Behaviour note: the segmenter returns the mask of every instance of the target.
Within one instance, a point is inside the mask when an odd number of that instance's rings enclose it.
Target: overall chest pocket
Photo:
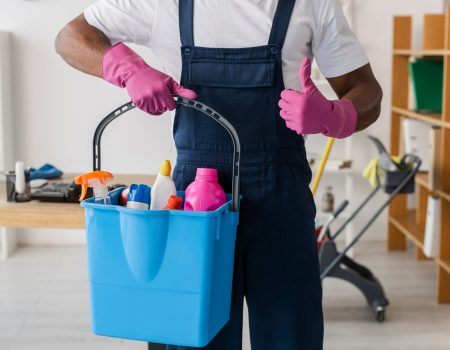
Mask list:
[[[197,92],[199,100],[203,101],[216,109],[228,119],[236,129],[243,144],[258,144],[276,141],[277,100],[275,78],[275,60],[218,60],[206,59],[204,60],[192,60],[189,64],[188,85]],[[217,143],[229,141],[229,137],[225,131],[206,118],[198,118],[195,122],[195,141],[205,143]]]

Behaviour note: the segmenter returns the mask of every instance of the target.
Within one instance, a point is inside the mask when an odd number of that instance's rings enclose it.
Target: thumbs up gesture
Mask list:
[[[355,132],[357,120],[357,112],[351,100],[338,100],[330,101],[325,98],[315,85],[311,78],[311,61],[309,57],[305,57],[301,63],[299,71],[299,76],[302,90],[301,92],[289,89],[285,89],[281,94],[281,98],[278,104],[281,110],[280,115],[285,121],[288,128],[295,131],[299,134],[316,134],[320,133],[329,137],[342,138],[348,137]]]

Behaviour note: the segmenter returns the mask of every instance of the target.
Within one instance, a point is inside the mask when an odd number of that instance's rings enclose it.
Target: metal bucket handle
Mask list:
[[[226,129],[232,140],[233,146],[233,151],[232,202],[229,210],[235,212],[239,211],[240,183],[240,159],[241,147],[238,135],[235,129],[228,120],[219,113],[208,106],[196,100],[191,100],[177,96],[174,96],[176,104],[196,109],[214,120]],[[101,170],[101,139],[104,129],[114,120],[123,114],[137,107],[131,102],[129,102],[119,107],[109,114],[100,122],[95,131],[93,142],[93,170],[96,171]]]

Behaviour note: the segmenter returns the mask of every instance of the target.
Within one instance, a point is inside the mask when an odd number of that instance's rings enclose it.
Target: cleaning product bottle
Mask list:
[[[202,168],[197,168],[195,181],[188,186],[185,192],[185,202],[184,209],[191,211],[214,211],[226,202],[226,196],[224,191],[218,182],[218,172],[216,169]]]
[[[24,166],[24,162],[17,161],[15,165],[15,190],[14,201],[19,202],[25,202],[31,199],[30,193],[29,176],[29,172],[27,176],[27,171]]]
[[[119,204],[126,207],[127,205],[129,194],[130,188],[128,187],[121,191],[121,193],[119,197]]]
[[[81,201],[85,198],[87,191],[88,187],[93,188],[94,195],[96,204],[104,204],[111,205],[111,199],[109,195],[107,184],[113,179],[113,175],[109,172],[103,171],[94,171],[79,176],[75,178],[75,183],[82,186],[82,190],[80,200]]]
[[[133,209],[149,209],[151,188],[144,184],[138,185],[134,184],[130,186],[127,204],[126,207]]]
[[[169,160],[165,160],[162,164],[160,168],[160,172],[152,188],[151,195],[150,209],[155,210],[159,210],[163,209],[166,204],[169,197],[176,194],[176,188],[174,183],[170,176],[171,170],[171,165]]]
[[[20,195],[24,193],[26,189],[25,172],[24,166],[24,162],[20,161],[16,161],[15,168],[16,179],[15,184],[15,190],[18,195]]]
[[[182,209],[182,205],[183,199],[180,197],[175,195],[171,195],[173,196],[170,196],[168,201],[166,205],[165,205],[163,209],[168,210],[180,210]]]
[[[325,213],[330,213],[334,212],[334,205],[335,199],[334,195],[332,191],[332,186],[326,186],[325,188],[325,192],[322,197],[322,212]]]

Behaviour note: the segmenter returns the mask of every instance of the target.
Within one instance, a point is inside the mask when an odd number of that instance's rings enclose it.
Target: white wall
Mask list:
[[[34,167],[46,162],[51,162],[68,172],[86,171],[91,169],[91,141],[93,132],[100,119],[114,107],[128,100],[126,93],[97,79],[81,74],[67,66],[55,53],[53,47],[54,38],[61,27],[90,4],[94,0],[61,1],[55,0],[0,0],[0,30],[13,31],[13,105],[15,124],[15,155]],[[415,14],[418,20],[424,12],[441,12],[442,0],[354,0],[354,26],[371,59],[374,70],[383,87],[385,95],[382,116],[377,124],[368,131],[388,143],[391,63],[392,16],[398,14]],[[162,117],[148,117],[139,112],[131,112],[128,116],[114,122],[104,136],[104,155],[103,166],[113,172],[155,173],[163,157],[173,159],[174,153],[170,135],[170,119]],[[21,243],[39,243],[82,242],[83,234],[79,231],[22,231]],[[355,140],[355,164],[361,170],[369,157],[377,155],[362,135],[356,135]],[[385,238],[386,221],[385,216],[371,231],[372,238]],[[363,181],[355,181],[361,198],[367,191],[369,186]],[[142,50],[145,55],[149,55],[148,51]]]
[[[0,31],[0,136],[0,169],[5,169],[13,166],[14,162],[14,154],[11,152],[13,143],[12,130],[12,94],[11,83],[12,79],[11,70],[11,57],[10,53],[11,49],[11,36],[9,32]]]
[[[92,170],[92,137],[96,126],[102,118],[114,108],[129,100],[125,92],[98,79],[81,74],[65,64],[54,50],[54,39],[58,31],[71,19],[83,11],[94,0],[61,1],[57,0],[0,0],[0,30],[13,31],[13,96],[15,153],[17,158],[24,160],[28,165],[38,166],[49,161],[67,172],[82,172]],[[174,148],[171,141],[171,125],[170,118],[158,117],[149,117],[140,111],[133,111],[110,125],[103,138],[103,168],[116,173],[156,173],[162,159],[174,159]],[[82,231],[23,230],[19,241],[23,243],[41,243],[80,242],[84,240]],[[149,51],[140,50],[144,55],[149,56]]]

